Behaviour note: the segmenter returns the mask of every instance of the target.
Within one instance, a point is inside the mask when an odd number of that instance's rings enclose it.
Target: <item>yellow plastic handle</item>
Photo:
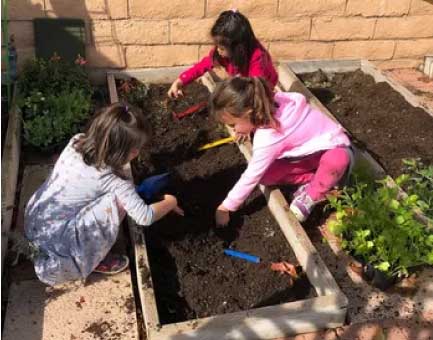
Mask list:
[[[229,143],[235,141],[234,137],[227,137],[204,145],[199,148],[199,151],[201,151],[209,149],[220,145]]]

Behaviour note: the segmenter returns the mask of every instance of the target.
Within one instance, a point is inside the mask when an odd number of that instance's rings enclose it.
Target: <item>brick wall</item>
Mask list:
[[[364,58],[377,61],[384,67],[414,67],[420,64],[424,55],[433,53],[433,0],[235,0],[39,0],[14,0],[9,2],[10,33],[15,35],[20,62],[34,54],[32,19],[38,17],[69,17],[82,18],[86,21],[87,39],[87,55],[90,65],[97,67],[130,68],[183,65],[195,62],[208,51],[211,43],[209,30],[219,13],[226,9],[237,8],[249,18],[256,34],[271,53],[275,60],[282,59],[302,60],[307,59],[325,59]]]

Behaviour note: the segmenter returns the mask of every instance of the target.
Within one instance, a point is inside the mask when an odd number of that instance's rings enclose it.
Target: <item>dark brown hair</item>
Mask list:
[[[257,127],[271,127],[278,128],[279,124],[274,117],[274,107],[273,94],[265,80],[261,78],[235,77],[226,80],[218,84],[215,89],[210,98],[210,110],[217,120],[221,120],[222,113],[228,113],[234,117],[239,118],[243,116],[247,111],[251,111],[248,118],[253,125]]]
[[[140,111],[125,104],[120,103],[116,103],[107,107],[98,114],[93,120],[87,131],[74,144],[75,150],[81,154],[85,163],[90,166],[94,166],[98,169],[108,166],[112,168],[113,172],[122,177],[122,167],[128,162],[128,158],[133,148],[141,149],[147,142],[150,136],[150,130],[145,120],[143,115]]]
[[[243,73],[248,71],[249,66],[249,62],[255,48],[260,45],[254,34],[249,20],[242,14],[236,10],[229,10],[221,13],[217,19],[211,30],[211,35],[214,39],[216,44],[219,44],[227,48],[230,54],[230,59],[237,68]],[[214,60],[220,63],[221,59],[217,49],[215,49],[214,56]]]

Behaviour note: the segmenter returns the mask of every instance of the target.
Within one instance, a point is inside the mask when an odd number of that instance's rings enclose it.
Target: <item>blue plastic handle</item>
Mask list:
[[[256,263],[260,263],[260,257],[252,255],[242,252],[237,251],[230,249],[225,249],[224,252],[226,255],[243,259],[250,262]]]
[[[146,200],[151,200],[154,196],[160,192],[168,185],[169,181],[169,177],[170,173],[167,172],[162,174],[149,177],[142,181],[141,184],[136,187],[136,190],[139,195]]]

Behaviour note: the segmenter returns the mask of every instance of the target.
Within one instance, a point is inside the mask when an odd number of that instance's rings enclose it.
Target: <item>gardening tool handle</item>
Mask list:
[[[173,115],[177,118],[179,119],[191,114],[192,114],[202,109],[208,105],[207,101],[203,101],[190,107],[184,111],[177,113],[173,112]]]
[[[216,141],[214,142],[209,143],[202,146],[197,150],[201,151],[206,150],[217,146],[233,142],[235,141],[234,137],[228,137]]]
[[[252,255],[242,252],[230,249],[225,249],[224,252],[226,255],[243,259],[250,262],[256,263],[260,263],[260,257]]]

